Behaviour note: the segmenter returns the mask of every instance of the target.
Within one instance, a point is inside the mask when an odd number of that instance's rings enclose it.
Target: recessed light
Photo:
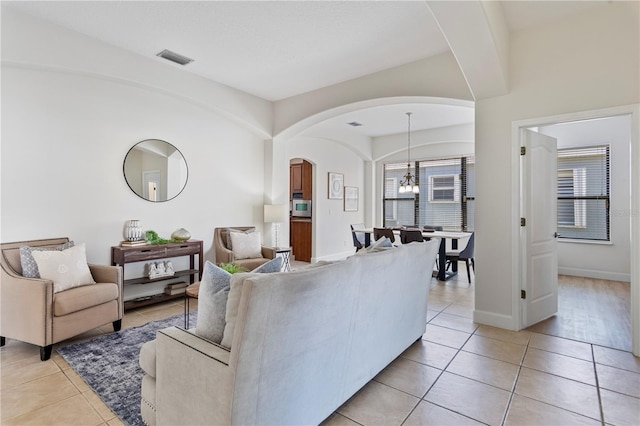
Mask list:
[[[166,49],[156,55],[158,56],[184,66],[194,61],[194,60],[180,54],[179,54]]]

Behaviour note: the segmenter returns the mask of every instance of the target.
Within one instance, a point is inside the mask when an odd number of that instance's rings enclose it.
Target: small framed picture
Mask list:
[[[358,199],[359,197],[358,192],[358,187],[350,187],[346,186],[344,189],[344,211],[358,211]]]
[[[343,192],[344,178],[343,174],[328,172],[328,199],[343,199]]]

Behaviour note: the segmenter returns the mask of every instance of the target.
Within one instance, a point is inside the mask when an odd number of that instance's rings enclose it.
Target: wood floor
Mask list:
[[[630,283],[560,275],[558,282],[558,313],[552,317],[527,329],[534,332],[565,338],[627,351],[632,351],[632,340],[630,306]]]

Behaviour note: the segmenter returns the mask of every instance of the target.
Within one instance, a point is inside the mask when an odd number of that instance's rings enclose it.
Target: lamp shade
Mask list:
[[[289,210],[287,205],[283,204],[278,204],[274,205],[264,205],[264,222],[269,223],[278,223],[287,221],[289,214]]]

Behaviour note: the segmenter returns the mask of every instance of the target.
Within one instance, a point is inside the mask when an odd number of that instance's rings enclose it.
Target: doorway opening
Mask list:
[[[290,184],[289,199],[291,207],[290,228],[290,244],[292,248],[292,256],[295,261],[311,262],[313,247],[312,235],[313,211],[313,165],[307,160],[300,158],[294,158],[290,160],[289,168],[290,176]]]
[[[533,324],[526,314],[527,307],[536,297],[535,280],[527,270],[533,259],[527,252],[527,239],[521,235],[521,247],[525,247],[520,258],[520,283],[514,284],[514,292],[523,297],[515,306],[519,315],[521,328],[623,350],[632,351],[635,334],[632,320],[639,314],[632,301],[638,283],[633,279],[631,256],[633,243],[629,237],[632,233],[631,200],[633,196],[630,184],[632,175],[629,158],[632,137],[633,110],[624,112],[575,114],[569,117],[555,117],[514,123],[514,128],[518,133],[518,141],[521,145],[525,128],[556,139],[558,152],[553,177],[558,206],[547,214],[553,214],[555,229],[558,234],[556,251],[558,284],[555,289],[558,303],[557,313],[537,319]],[[549,178],[527,169],[527,165],[523,160],[519,173],[522,178],[520,199],[527,199],[536,180]],[[526,216],[526,228],[539,226]],[[597,195],[593,192],[597,182]]]

